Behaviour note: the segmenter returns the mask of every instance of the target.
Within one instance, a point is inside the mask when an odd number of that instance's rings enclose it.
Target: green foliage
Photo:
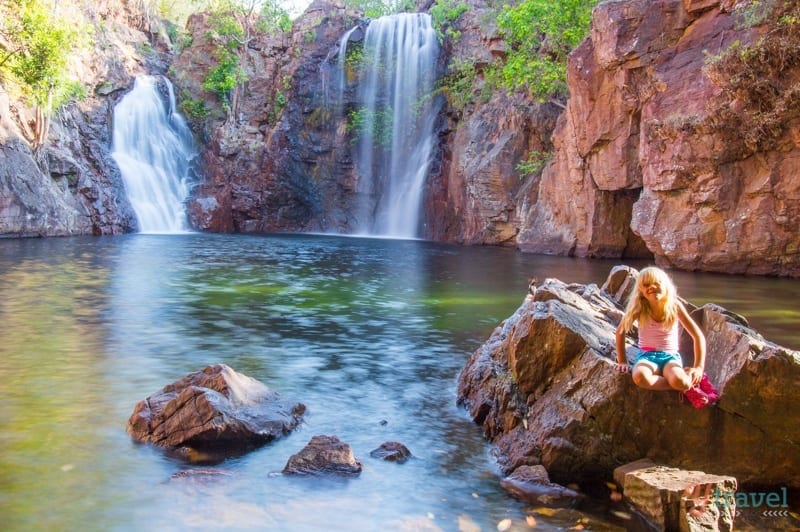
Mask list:
[[[395,13],[408,12],[414,10],[414,0],[345,0],[345,6],[362,12],[366,18],[376,19],[386,15],[390,15]]]
[[[488,71],[486,76],[493,84],[513,90],[521,87],[537,100],[544,101],[554,95],[566,95],[566,57],[589,33],[592,9],[598,0],[524,0],[515,7],[504,7],[498,17],[498,28],[505,37],[508,45],[508,54],[504,63]]]
[[[278,91],[274,99],[272,108],[269,113],[268,119],[271,124],[273,124],[277,121],[281,114],[288,101],[284,93],[280,91]]]
[[[49,112],[68,99],[74,88],[68,76],[67,63],[69,56],[78,41],[78,33],[74,24],[51,15],[47,6],[37,0],[11,0],[5,4],[9,14],[15,12],[17,16],[5,18],[0,22],[0,32],[10,38],[11,47],[0,49],[0,67],[4,75],[9,74],[20,83],[24,93],[31,98],[33,103]]]
[[[383,108],[373,111],[361,107],[360,109],[351,111],[348,115],[348,123],[346,127],[346,131],[355,133],[353,140],[354,142],[363,137],[371,137],[374,143],[378,146],[385,149],[391,147],[393,132],[393,113],[391,108]]]
[[[464,13],[470,10],[468,6],[463,0],[437,0],[429,9],[433,25],[441,44],[445,38],[449,38],[454,42],[460,38],[460,32],[453,27],[453,23]]]
[[[291,31],[293,24],[289,13],[284,9],[280,5],[276,0],[268,0],[263,3],[257,25],[260,31],[271,34],[278,32],[287,32]]]
[[[547,152],[531,151],[526,160],[520,162],[516,165],[516,169],[519,173],[521,180],[542,170],[552,154]]]
[[[54,95],[53,104],[53,109],[57,109],[68,102],[73,101],[82,101],[86,98],[88,90],[85,84],[77,80],[67,80],[59,91]]]
[[[246,47],[253,38],[254,30],[269,33],[290,31],[292,24],[288,12],[275,0],[212,0],[211,23],[211,30],[207,33],[206,38],[216,43],[215,56],[218,64],[209,70],[203,84],[204,89],[217,95],[228,111],[229,117],[237,111],[231,107],[237,106],[239,86],[248,79],[242,64],[247,57]]]
[[[205,102],[201,99],[183,99],[179,106],[182,113],[191,121],[201,121],[209,116],[209,112],[206,107]]]
[[[217,49],[216,57],[219,64],[210,70],[203,84],[204,89],[217,95],[225,106],[229,107],[231,103],[230,98],[231,93],[239,84],[244,83],[247,79],[246,73],[240,66],[238,57],[224,48]]]
[[[355,42],[353,43],[348,43],[345,56],[345,68],[354,72],[358,72],[365,59],[364,54],[363,42]]]
[[[7,89],[14,86],[36,109],[31,141],[35,150],[41,147],[47,139],[52,113],[68,101],[85,98],[87,88],[71,77],[68,68],[68,61],[74,50],[87,43],[92,34],[77,21],[66,17],[57,11],[58,5],[52,6],[40,0],[0,0],[0,75]]]
[[[767,18],[774,7],[775,0],[752,0],[746,4],[737,6],[735,10],[739,16],[740,20],[737,25],[739,29],[752,27],[762,24]]]
[[[447,99],[449,106],[456,111],[463,111],[468,104],[472,102],[472,96],[476,79],[476,71],[474,62],[469,60],[454,60],[449,66],[447,74],[440,79],[438,83],[438,92],[441,92]]]
[[[231,52],[235,51],[240,45],[244,39],[245,31],[236,18],[231,13],[215,13],[212,19],[212,29],[209,38],[219,41],[224,48]]]
[[[185,30],[183,30],[174,25],[170,25],[167,32],[171,43],[176,47],[176,51],[179,53],[192,45],[193,41],[193,37]]]

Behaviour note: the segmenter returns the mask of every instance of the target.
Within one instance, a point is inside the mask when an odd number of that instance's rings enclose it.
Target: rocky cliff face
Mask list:
[[[771,146],[748,148],[735,120],[726,128],[722,111],[736,115],[736,107],[712,76],[712,58],[738,43],[753,43],[766,28],[745,26],[729,2],[665,0],[617,0],[600,3],[594,11],[591,36],[572,54],[569,64],[570,100],[554,134],[555,158],[542,175],[537,199],[520,204],[522,221],[518,244],[525,251],[592,256],[624,256],[645,246],[659,264],[685,269],[800,276],[798,257],[800,200],[800,148],[793,110],[784,111],[777,139]],[[797,56],[791,54],[784,71],[777,76],[797,79]]]
[[[188,21],[193,44],[177,57],[173,67],[177,82],[190,98],[205,98],[210,107],[219,113],[204,124],[209,143],[203,157],[206,180],[189,206],[192,224],[202,230],[221,232],[318,231],[348,232],[351,228],[348,216],[355,187],[355,177],[343,115],[335,111],[331,85],[339,39],[357,20],[355,13],[349,12],[339,3],[316,2],[297,20],[291,33],[258,34],[247,47],[244,65],[247,77],[237,116],[224,118],[218,103],[201,89],[213,45],[205,36],[209,28],[209,19],[199,14]]]
[[[796,82],[800,61],[794,48],[764,52],[770,70],[754,81],[750,96],[725,84],[738,73],[714,67],[726,50],[751,43],[775,28],[775,20],[744,25],[741,9],[732,0],[609,0],[595,7],[590,37],[571,55],[568,67],[569,98],[566,109],[495,91],[489,99],[475,98],[463,109],[445,105],[438,121],[439,141],[426,187],[423,220],[425,239],[472,244],[510,245],[527,252],[599,257],[652,257],[661,265],[684,269],[794,276],[800,276],[800,178],[800,140]],[[55,119],[49,145],[34,157],[25,138],[29,111],[4,95],[0,105],[0,233],[8,235],[112,234],[136,229],[116,166],[109,158],[112,107],[136,74],[165,72],[172,57],[170,73],[182,99],[204,100],[212,115],[195,127],[201,145],[201,169],[205,176],[189,205],[192,225],[200,230],[223,232],[304,231],[352,232],[358,181],[346,112],[357,108],[354,93],[358,81],[350,78],[340,106],[334,103],[332,93],[339,38],[359,20],[338,1],[318,0],[297,20],[291,33],[259,34],[246,46],[244,66],[248,76],[235,116],[227,116],[216,98],[201,87],[213,59],[213,46],[206,38],[210,20],[201,14],[190,18],[191,46],[173,55],[146,14],[131,8],[98,7],[94,15],[99,39],[94,51],[75,65],[93,90],[87,100],[69,106]],[[495,27],[492,8],[479,0],[457,22],[462,38],[445,42],[439,67],[456,60],[472,62],[477,73],[476,96],[481,88],[483,68],[505,52]],[[534,151],[553,154],[543,170],[524,177],[516,167]],[[769,118],[748,127],[745,115],[772,99],[778,101],[761,114]]]
[[[53,117],[48,143],[35,153],[31,146],[33,110],[8,96],[6,90],[0,90],[0,236],[57,236],[83,234],[116,234],[135,229],[136,220],[126,196],[118,169],[110,156],[113,106],[137,74],[163,72],[166,67],[166,40],[158,32],[158,24],[139,8],[123,2],[96,5],[70,14],[78,25],[83,24],[94,31],[94,46],[71,59],[70,69],[90,90],[83,100],[68,104]]]

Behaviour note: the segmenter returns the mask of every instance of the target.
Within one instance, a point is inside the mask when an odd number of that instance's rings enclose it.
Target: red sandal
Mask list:
[[[700,387],[696,385],[689,389],[684,392],[684,395],[689,401],[692,406],[697,409],[700,409],[710,404],[709,398],[706,393],[701,390]]]
[[[711,404],[716,403],[719,398],[719,393],[718,391],[708,377],[708,375],[704,373],[702,379],[698,385],[701,391],[705,393],[708,399],[708,403]]]

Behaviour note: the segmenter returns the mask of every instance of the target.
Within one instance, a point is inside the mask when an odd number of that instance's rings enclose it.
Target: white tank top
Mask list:
[[[678,352],[679,347],[678,336],[678,320],[676,319],[671,327],[665,327],[664,323],[649,319],[645,319],[644,323],[640,323],[638,331],[640,349],[647,351],[659,351]]]

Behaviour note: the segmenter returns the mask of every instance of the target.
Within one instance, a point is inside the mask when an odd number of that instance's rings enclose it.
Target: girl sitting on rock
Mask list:
[[[699,327],[689,315],[683,303],[678,299],[675,286],[670,277],[661,269],[654,267],[646,267],[638,274],[635,291],[631,295],[622,319],[616,330],[617,370],[626,373],[630,370],[626,357],[625,340],[627,333],[637,325],[639,341],[639,354],[632,363],[634,383],[640,387],[651,390],[676,390],[684,393],[694,407],[700,408],[716,400],[716,394],[708,394],[713,388],[704,373],[706,350],[705,337]],[[679,348],[679,323],[693,339],[694,349],[694,360],[692,366],[684,368]]]

